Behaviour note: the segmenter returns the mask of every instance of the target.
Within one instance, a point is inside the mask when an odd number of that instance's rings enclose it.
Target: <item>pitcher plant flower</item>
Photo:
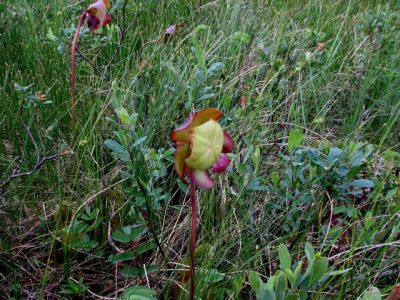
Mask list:
[[[99,28],[108,25],[111,21],[111,17],[107,13],[107,8],[110,8],[110,4],[109,0],[97,0],[97,1],[89,5],[87,9],[81,14],[73,40],[71,48],[71,56],[70,60],[71,68],[71,89],[70,108],[72,120],[72,129],[73,137],[75,134],[76,114],[75,107],[75,83],[76,61],[75,57],[76,47],[80,31],[83,24],[85,20],[87,20],[87,24],[90,31],[96,34]]]
[[[190,113],[188,119],[178,128],[173,131],[170,138],[175,142],[176,147],[175,158],[175,169],[179,177],[185,182],[185,174],[190,180],[190,181],[201,187],[208,189],[213,187],[214,183],[209,174],[209,168],[218,173],[224,172],[229,165],[230,161],[226,154],[232,152],[234,145],[232,138],[224,131],[217,121],[223,116],[222,112],[216,109],[208,108],[196,113]]]
[[[190,186],[192,215],[191,216],[191,229],[190,252],[191,261],[190,270],[190,299],[194,299],[195,283],[195,251],[197,220],[197,211],[196,186],[208,189],[210,189],[214,186],[214,182],[210,175],[210,170],[216,173],[221,173],[225,171],[230,164],[230,160],[226,153],[232,152],[234,148],[234,143],[230,135],[223,130],[218,121],[223,115],[221,111],[212,108],[208,108],[197,112],[191,112],[185,122],[178,128],[173,131],[171,135],[171,140],[175,142],[176,151],[175,156],[174,165],[176,172],[183,182],[186,183],[185,177],[189,177]]]

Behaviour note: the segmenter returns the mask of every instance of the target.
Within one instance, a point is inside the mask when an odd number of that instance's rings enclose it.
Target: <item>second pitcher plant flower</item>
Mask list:
[[[107,8],[110,8],[110,4],[109,0],[97,0],[97,1],[89,5],[87,9],[81,14],[76,30],[71,47],[71,56],[70,60],[71,70],[71,89],[70,108],[72,120],[72,134],[74,140],[75,134],[76,117],[75,104],[75,74],[76,62],[75,57],[76,47],[80,31],[83,25],[85,20],[87,20],[87,24],[89,28],[92,33],[97,33],[97,30],[102,27],[108,25],[111,21],[111,17],[107,13]]]
[[[109,24],[111,22],[111,18],[107,13],[105,9],[110,8],[110,4],[109,0],[99,0],[95,2],[91,4],[90,4],[86,11],[86,16],[89,29],[93,32],[96,33],[98,29]]]

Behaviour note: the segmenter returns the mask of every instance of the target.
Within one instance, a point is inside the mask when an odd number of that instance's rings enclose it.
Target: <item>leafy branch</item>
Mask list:
[[[37,171],[43,166],[46,161],[56,161],[60,156],[64,155],[64,152],[47,155],[41,153],[37,142],[32,132],[32,126],[33,122],[32,121],[28,123],[24,120],[23,115],[23,110],[25,99],[22,99],[20,107],[18,113],[18,117],[25,132],[29,139],[33,145],[35,150],[36,161],[32,167],[29,171],[21,171],[21,165],[17,166],[7,178],[0,182],[0,199],[5,194],[7,186],[9,185],[11,181],[17,179],[17,178],[28,177]]]

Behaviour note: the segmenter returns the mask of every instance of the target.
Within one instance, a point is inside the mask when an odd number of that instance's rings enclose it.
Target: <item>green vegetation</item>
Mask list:
[[[5,0],[0,3],[0,172],[0,299],[48,298],[104,299],[187,299],[189,287],[190,200],[187,186],[179,180],[173,169],[174,147],[169,135],[192,111],[214,106],[225,113],[220,123],[236,142],[229,171],[214,177],[216,189],[198,191],[200,222],[196,247],[196,299],[358,299],[379,299],[388,295],[400,281],[400,75],[400,6],[398,1],[376,0],[329,1],[229,0],[204,1],[184,0],[113,0],[109,13],[114,21],[98,35],[91,34],[85,25],[80,34],[76,70],[76,136],[72,137],[70,108],[69,53],[78,18],[91,1],[34,0]],[[176,33],[165,34],[165,30],[175,23]]]

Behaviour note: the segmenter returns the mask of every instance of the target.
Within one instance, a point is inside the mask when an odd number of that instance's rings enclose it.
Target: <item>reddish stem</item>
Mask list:
[[[74,36],[71,48],[70,66],[71,72],[70,77],[71,91],[70,106],[71,116],[72,120],[71,121],[72,130],[73,138],[75,135],[76,120],[75,101],[75,89],[76,67],[76,59],[75,57],[76,47],[80,31],[83,23],[86,17],[86,11],[80,16],[77,28],[75,33]]]
[[[191,207],[192,211],[191,218],[191,228],[190,251],[190,295],[189,299],[192,300],[194,299],[195,287],[195,247],[196,241],[197,219],[197,207],[196,190],[196,186],[194,181],[191,177],[190,179],[190,183],[191,203]]]

